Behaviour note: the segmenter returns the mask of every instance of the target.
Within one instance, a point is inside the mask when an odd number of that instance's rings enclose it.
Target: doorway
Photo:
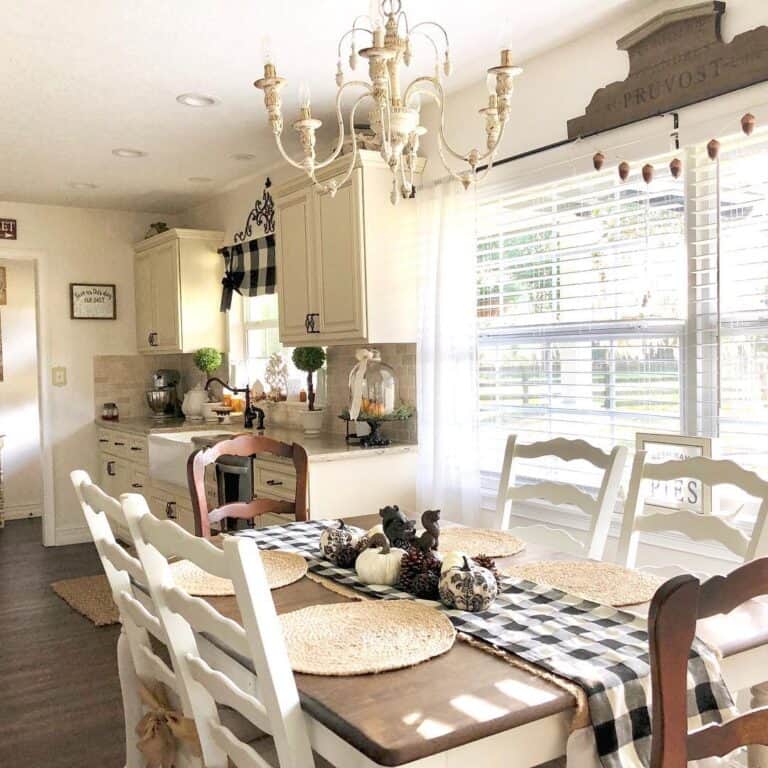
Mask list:
[[[0,258],[0,439],[2,443],[0,459],[2,470],[0,477],[0,515],[5,526],[15,520],[43,516],[43,464],[40,423],[38,335],[36,266],[34,261],[25,259]]]

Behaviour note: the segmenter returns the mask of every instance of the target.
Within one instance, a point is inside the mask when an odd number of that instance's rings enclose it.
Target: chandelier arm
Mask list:
[[[337,48],[337,56],[340,58],[342,54],[342,46],[344,43],[345,39],[356,32],[366,32],[373,34],[372,30],[364,27],[356,27],[357,20],[361,18],[368,18],[364,15],[362,16],[358,16],[353,23],[353,26],[344,33],[339,40]]]
[[[284,148],[282,141],[282,133],[275,133],[275,138],[276,144],[280,153],[284,160],[290,164],[293,167],[306,172],[306,169],[304,165],[300,163],[293,160],[287,153]]]
[[[336,107],[338,130],[338,138],[336,146],[330,155],[326,160],[315,164],[315,169],[318,170],[324,168],[336,159],[339,155],[342,149],[345,135],[344,122],[341,104],[343,93],[346,88],[350,86],[359,86],[365,89],[366,93],[361,96],[358,101],[362,101],[365,98],[371,95],[371,88],[365,81],[349,81],[341,86],[337,92]],[[352,127],[352,132],[355,133]]]
[[[438,46],[436,42],[433,37],[423,30],[415,31],[415,27],[410,33],[411,37],[415,34],[416,35],[420,35],[425,38],[431,43],[435,58],[435,63],[439,71],[440,55]]]
[[[354,123],[357,109],[360,104],[367,98],[369,94],[364,94],[357,98],[350,112],[350,131],[352,138],[352,146],[351,161],[347,170],[340,181],[332,180],[334,184],[328,183],[322,183],[317,180],[315,173],[317,169],[313,169],[311,173],[311,178],[317,188],[323,193],[334,192],[346,183],[351,176],[355,166],[358,152],[356,135],[354,129]]]
[[[411,28],[411,33],[415,32],[419,27],[432,26],[438,28],[444,37],[446,48],[449,48],[450,46],[449,38],[446,30],[443,26],[436,22],[432,21],[425,21],[419,23],[415,25]]]

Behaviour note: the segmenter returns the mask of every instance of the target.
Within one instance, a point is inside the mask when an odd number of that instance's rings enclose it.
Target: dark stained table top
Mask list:
[[[296,674],[296,680],[304,709],[374,761],[387,766],[396,766],[574,708],[576,699],[559,686],[517,668],[495,656],[458,640],[448,653],[412,668],[373,675],[330,677]],[[700,634],[727,656],[768,643],[768,604],[747,605],[725,617],[714,617],[700,624]],[[312,605],[343,602],[347,599],[304,577],[300,582],[272,591],[278,614]],[[501,564],[575,558],[530,544],[524,551],[513,557],[497,560]],[[209,599],[224,614],[239,620],[235,597]],[[348,519],[353,524],[366,529],[380,521],[377,515]],[[644,613],[648,606],[639,606],[635,612]]]

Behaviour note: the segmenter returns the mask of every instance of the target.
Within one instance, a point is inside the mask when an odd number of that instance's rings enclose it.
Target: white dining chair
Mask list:
[[[722,545],[743,562],[768,555],[768,531],[765,526],[768,515],[768,481],[732,461],[699,457],[655,463],[648,462],[645,450],[635,453],[624,512],[622,530],[617,555],[617,562],[629,568],[636,568],[639,540],[642,533],[675,532],[695,541],[714,541]],[[758,507],[755,522],[750,536],[737,526],[733,515],[722,514],[716,509],[706,514],[693,509],[679,508],[669,512],[653,507],[646,508],[647,481],[667,482],[686,479],[698,481],[702,487],[711,489],[724,485],[734,486],[757,501]],[[663,567],[670,574],[682,572],[675,566]],[[650,569],[662,570],[663,566],[645,566]]]
[[[581,536],[541,523],[516,527],[512,530],[523,539],[534,539],[539,543],[583,557],[599,560],[603,557],[609,530],[611,516],[615,506],[627,453],[625,446],[616,446],[608,453],[584,440],[559,438],[526,444],[519,443],[515,434],[508,436],[497,498],[497,516],[501,530],[509,530],[515,503],[532,500],[544,501],[552,505],[575,507],[589,518],[585,533]],[[570,483],[546,480],[516,485],[516,459],[536,459],[554,457],[566,462],[584,460],[601,471],[599,485],[595,496]]]
[[[138,683],[162,682],[172,698],[181,699],[179,686],[174,672],[152,649],[150,634],[165,645],[166,637],[158,618],[147,608],[147,595],[142,593],[142,588],[148,590],[146,574],[140,561],[117,542],[114,531],[129,529],[119,501],[103,492],[101,488],[92,482],[87,472],[78,469],[69,475],[106,575],[114,601],[119,611],[121,630],[117,645],[117,655],[124,711],[126,738],[126,768],[143,768],[145,761],[137,747],[136,726],[144,714]]]
[[[152,516],[142,496],[127,494],[120,498],[137,552],[146,572],[151,596],[168,640],[171,657],[187,692],[205,755],[205,768],[226,768],[230,759],[239,768],[309,768],[331,765],[313,754],[308,729],[308,718],[303,712],[275,607],[256,543],[244,537],[225,537],[221,549],[204,539],[193,536],[171,521],[159,520]],[[208,601],[192,596],[175,584],[169,558],[184,557],[210,574],[232,581],[243,625],[220,614]],[[230,707],[271,737],[246,742],[220,721],[218,706]],[[235,678],[231,673],[231,665],[219,664],[208,654],[201,652],[202,643],[229,650],[228,659],[238,658],[247,660],[256,677],[242,673]]]

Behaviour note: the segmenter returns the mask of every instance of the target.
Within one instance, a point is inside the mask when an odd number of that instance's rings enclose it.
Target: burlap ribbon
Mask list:
[[[153,690],[141,684],[139,684],[139,693],[147,711],[134,730],[139,738],[137,746],[146,759],[147,768],[174,768],[178,741],[186,742],[196,756],[201,756],[201,749],[194,721],[171,709],[163,686],[159,684]]]

